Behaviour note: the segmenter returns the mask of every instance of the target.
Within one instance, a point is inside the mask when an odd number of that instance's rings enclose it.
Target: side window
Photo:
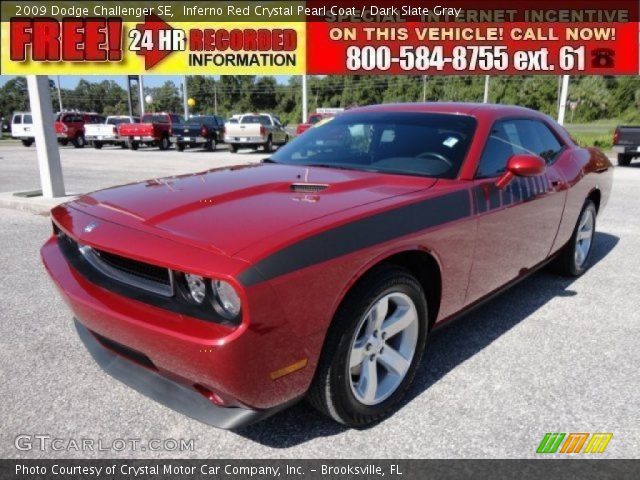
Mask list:
[[[32,124],[32,115],[28,114],[29,115],[24,115],[24,122],[22,123],[28,124]]]
[[[15,115],[13,121],[14,124],[22,124],[22,115]]]
[[[540,149],[535,152],[548,163],[552,163],[563,149],[563,146],[547,125],[540,121],[535,120],[531,121],[532,127],[537,137]]]
[[[501,175],[505,172],[508,159],[515,154],[527,152],[522,145],[521,135],[518,126],[518,120],[507,120],[495,123],[485,145],[480,161],[476,177],[479,178],[489,178]]]

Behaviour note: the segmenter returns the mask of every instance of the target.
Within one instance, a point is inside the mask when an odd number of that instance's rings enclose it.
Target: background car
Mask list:
[[[224,141],[225,124],[223,118],[215,115],[199,115],[190,117],[184,124],[172,128],[172,132],[177,150],[182,151],[187,147],[194,148],[198,146],[202,146],[209,151],[214,151],[219,143]]]
[[[228,123],[225,128],[225,143],[229,144],[231,151],[235,153],[239,148],[251,148],[255,149],[263,147],[265,152],[271,152],[274,145],[283,145],[288,142],[289,136],[279,118],[268,113],[254,113],[241,116],[238,123]]]
[[[85,124],[92,123],[99,124],[104,123],[106,117],[94,113],[72,112],[64,112],[57,114],[55,120],[55,129],[59,143],[66,146],[70,141],[75,148],[82,148],[86,145],[85,132]]]
[[[15,112],[12,118],[11,127],[11,136],[12,138],[21,140],[22,144],[27,147],[31,146],[35,140],[34,135],[32,117],[31,112]]]
[[[137,150],[141,144],[143,144],[151,147],[156,146],[161,150],[165,150],[169,149],[171,142],[172,128],[184,123],[184,119],[181,115],[166,113],[146,113],[141,118],[139,123],[126,123],[118,126],[118,135],[122,138],[127,140],[129,147],[133,150]]]

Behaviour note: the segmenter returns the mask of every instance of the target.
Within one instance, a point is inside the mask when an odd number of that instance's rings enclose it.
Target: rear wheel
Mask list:
[[[630,165],[632,158],[630,155],[622,154],[618,154],[617,159],[617,164],[620,166],[626,166]]]
[[[177,150],[181,152],[185,150],[185,144],[181,142],[177,142],[176,145]]]
[[[69,142],[69,140],[67,139],[62,139],[61,138],[60,143],[63,146],[67,146]]]
[[[210,151],[215,151],[217,147],[217,143],[215,139],[209,139],[205,144],[205,150]]]
[[[231,144],[230,147],[230,151],[233,153],[237,153],[238,149],[237,145]]]
[[[21,141],[24,147],[29,147],[33,144],[33,140],[31,139],[23,139]]]
[[[73,141],[73,144],[75,148],[84,148],[86,144],[86,141],[83,135],[81,134],[80,134],[76,136]]]
[[[168,137],[164,136],[160,139],[159,148],[161,150],[168,150],[170,146],[170,141]]]
[[[424,350],[428,327],[427,305],[424,293],[418,281],[405,269],[390,265],[377,268],[356,285],[336,314],[328,333],[313,383],[309,392],[309,402],[324,414],[347,426],[363,426],[376,422],[393,412],[405,394],[412,381]]]
[[[137,142],[134,141],[130,142],[130,149],[133,150],[138,150],[139,146],[139,143]]]
[[[103,145],[102,143],[98,141],[94,141],[93,143],[93,147],[96,149],[102,149]]]
[[[556,272],[565,276],[576,277],[580,276],[588,269],[590,262],[596,226],[596,209],[594,204],[591,200],[587,200],[584,205],[579,217],[571,238],[562,250],[554,265]]]
[[[268,153],[272,152],[273,148],[272,138],[273,137],[269,136],[266,143],[264,145],[264,151]]]

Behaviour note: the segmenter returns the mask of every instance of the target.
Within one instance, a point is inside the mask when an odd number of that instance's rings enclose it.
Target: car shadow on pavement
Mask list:
[[[483,349],[555,297],[576,295],[575,291],[569,289],[575,279],[555,275],[546,269],[542,269],[509,290],[470,313],[435,330],[430,337],[425,354],[409,392],[399,408],[403,407],[459,365]],[[288,448],[308,441],[314,438],[330,436],[344,432],[347,428],[322,416],[305,402],[300,403],[262,422],[234,431],[239,435],[264,445],[276,448]],[[618,244],[618,237],[605,233],[597,232],[592,254],[592,267],[603,259]]]

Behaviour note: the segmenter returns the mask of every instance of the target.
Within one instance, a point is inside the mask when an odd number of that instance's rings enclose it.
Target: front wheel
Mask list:
[[[617,159],[617,164],[620,166],[626,166],[630,165],[632,158],[630,155],[622,154],[618,154]]]
[[[96,149],[102,149],[103,145],[102,143],[98,141],[94,141],[93,143],[93,147]]]
[[[29,139],[25,139],[21,141],[24,147],[29,147],[33,144],[33,140]]]
[[[73,142],[74,147],[77,148],[84,148],[86,144],[86,141],[83,135],[82,136],[81,134],[76,136]]]
[[[428,310],[423,289],[413,275],[405,269],[391,265],[378,267],[356,285],[336,314],[328,333],[313,383],[309,392],[309,402],[324,414],[348,426],[366,426],[378,421],[394,411],[410,386],[424,351],[428,327]]]
[[[168,150],[170,146],[170,141],[168,137],[164,136],[160,139],[159,148],[161,150]]]
[[[574,277],[580,276],[588,269],[590,262],[596,226],[596,208],[594,204],[591,200],[587,200],[583,207],[571,238],[568,243],[564,246],[560,254],[554,264],[555,270],[560,274],[565,276]]]

